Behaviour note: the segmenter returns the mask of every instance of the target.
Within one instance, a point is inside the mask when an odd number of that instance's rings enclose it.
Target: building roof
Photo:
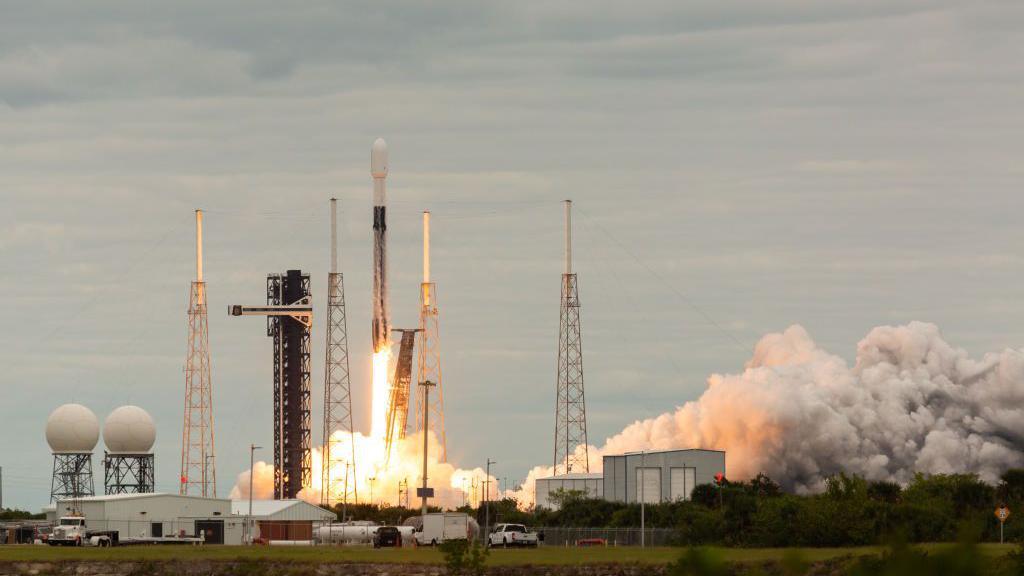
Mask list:
[[[314,521],[337,520],[337,515],[333,512],[298,499],[290,499],[286,500],[252,500],[252,517],[259,520],[274,520],[283,521],[287,520],[308,521]],[[232,500],[232,514],[244,516],[249,514],[249,500],[245,499]]]
[[[620,454],[609,454],[604,456],[604,458],[630,456],[641,456],[644,454],[651,455],[658,454],[684,452],[697,452],[720,453],[725,454],[724,450],[705,449],[697,448],[681,448],[677,449],[650,450],[642,451],[633,451]]]
[[[64,502],[69,502],[73,500],[81,502],[100,502],[120,500],[142,499],[144,498],[165,497],[223,501],[227,499],[217,498],[211,498],[200,496],[175,494],[171,493],[127,493],[125,494],[117,494],[90,496],[75,498],[60,498],[59,501]]]
[[[550,477],[538,478],[535,480],[570,480],[579,479],[588,480],[603,479],[603,473],[569,473]]]

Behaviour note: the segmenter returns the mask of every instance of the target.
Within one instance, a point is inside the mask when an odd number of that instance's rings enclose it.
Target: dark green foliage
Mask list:
[[[5,508],[0,510],[0,520],[6,521],[11,520],[43,519],[45,519],[45,513],[34,514],[30,512],[22,510]]]
[[[363,503],[357,504],[349,503],[345,509],[348,519],[369,520],[388,525],[399,525],[407,518],[420,515],[421,511],[418,507],[413,508],[382,506]],[[341,518],[343,508],[342,504],[335,504],[333,510],[338,516],[339,520],[344,520]],[[441,512],[441,508],[428,505],[428,512]]]
[[[712,484],[702,484],[695,487],[691,494],[691,501],[697,503],[701,504],[709,508],[718,507],[719,501],[719,487]]]
[[[888,504],[895,504],[901,501],[902,495],[902,489],[900,485],[894,482],[888,481],[877,481],[868,483],[867,490],[868,497],[876,501]]]
[[[902,545],[895,545],[880,557],[866,557],[859,559],[849,571],[850,576],[977,576],[992,574],[990,563],[984,559],[975,543],[968,541],[960,543],[956,547],[931,554]]]
[[[677,561],[667,565],[666,575],[670,576],[724,576],[728,574],[725,564],[719,556],[712,551],[699,548],[691,547],[686,550]]]
[[[645,506],[645,525],[650,528],[674,529],[672,542],[681,545],[722,545],[760,547],[806,546],[813,547],[881,544],[897,538],[910,542],[953,542],[964,525],[978,531],[980,541],[998,542],[1000,526],[993,513],[997,504],[1005,503],[1013,513],[1004,528],[1008,542],[1024,542],[1024,470],[1008,470],[997,487],[990,486],[972,474],[918,475],[904,488],[892,482],[871,482],[859,477],[839,474],[828,479],[823,493],[811,495],[784,494],[768,476],[760,474],[748,482],[725,481],[721,487],[711,484],[696,486],[690,500]],[[563,491],[553,496],[562,506],[557,510],[539,509],[523,512],[512,499],[491,502],[490,523],[511,522],[530,526],[635,528],[640,526],[640,505],[589,499],[583,492]],[[395,523],[420,511],[359,505],[349,507],[349,516]],[[484,508],[459,508],[484,523]]]
[[[485,571],[486,561],[490,551],[485,547],[475,542],[471,544],[465,540],[448,540],[441,544],[439,548],[442,554],[448,574],[453,576],[466,574],[474,576],[484,575]]]

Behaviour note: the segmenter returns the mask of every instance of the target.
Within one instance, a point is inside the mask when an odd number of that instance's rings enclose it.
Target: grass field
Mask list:
[[[21,545],[17,546],[0,546],[0,562],[37,562],[69,560],[88,561],[180,561],[214,561],[255,560],[320,563],[329,562],[382,563],[442,563],[442,556],[437,550],[412,548],[390,549],[323,547],[157,546],[141,546],[118,548],[69,548]],[[679,557],[682,552],[681,548],[567,548],[543,547],[538,549],[516,550],[493,549],[487,564],[494,565],[620,563],[668,563]],[[858,547],[854,548],[803,548],[797,549],[711,548],[726,562],[761,562],[781,560],[788,552],[795,550],[809,563],[844,556],[856,556],[881,553],[882,547]],[[980,547],[986,556],[994,557],[1009,553],[1015,549],[1014,545],[984,544]],[[921,547],[937,551],[948,544],[929,544]]]

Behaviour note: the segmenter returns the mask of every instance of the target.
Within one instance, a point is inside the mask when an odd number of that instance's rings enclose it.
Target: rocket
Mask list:
[[[374,248],[373,257],[373,311],[371,332],[374,353],[381,351],[388,344],[390,332],[390,320],[387,295],[386,224],[386,201],[385,182],[388,170],[388,154],[387,143],[379,137],[373,144],[371,151],[371,174],[373,178],[373,198],[374,202],[373,215]]]

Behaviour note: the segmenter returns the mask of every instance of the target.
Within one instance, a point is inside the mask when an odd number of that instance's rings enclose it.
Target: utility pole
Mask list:
[[[641,476],[641,548],[645,548],[645,492],[646,468],[645,464],[646,450],[642,451]]]
[[[428,488],[428,436],[427,432],[429,429],[429,396],[430,388],[437,385],[433,382],[429,381],[423,381],[419,383],[423,390],[422,414],[423,422],[423,458],[422,481],[422,487],[420,491],[421,501],[421,515],[425,517],[427,513],[427,505],[428,495],[430,491]]]
[[[493,461],[488,458],[486,464],[485,493],[485,527],[484,536],[489,539],[489,499],[490,501],[489,486],[490,475],[489,471],[492,464],[496,464],[498,462]]]
[[[249,500],[248,515],[246,521],[246,537],[249,544],[251,545],[252,541],[251,532],[252,512],[253,490],[254,462],[254,451],[262,448],[251,443],[250,448],[250,468],[249,491]]]
[[[2,472],[3,470],[1,465],[0,467],[0,511],[4,510],[3,503],[3,477]]]

